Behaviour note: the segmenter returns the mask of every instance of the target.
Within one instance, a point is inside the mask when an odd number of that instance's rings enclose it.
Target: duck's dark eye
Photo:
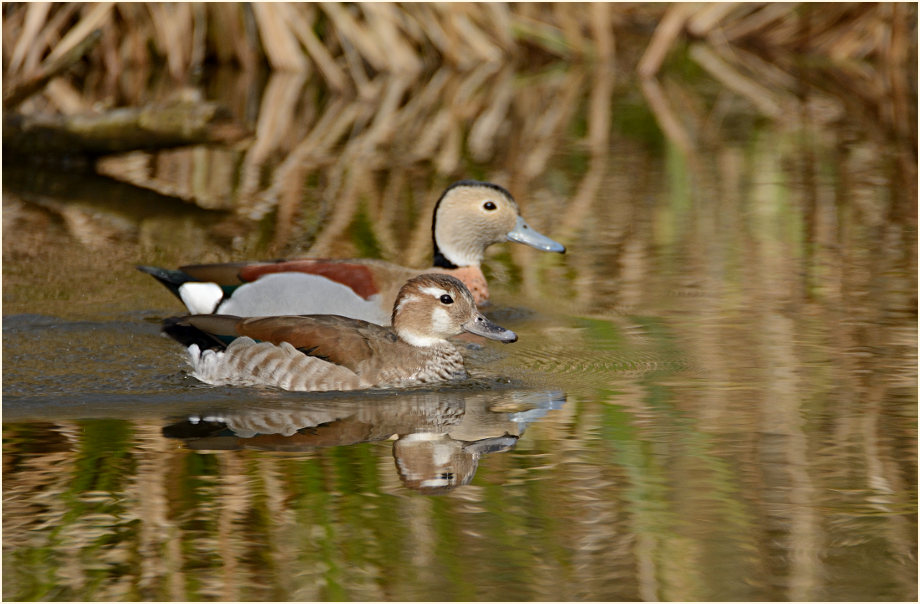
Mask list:
[[[483,208],[489,211],[495,210],[497,208],[496,204],[492,201],[487,201],[483,204]]]
[[[453,299],[450,295],[446,294],[444,294],[439,297],[442,304],[451,304],[455,301]]]

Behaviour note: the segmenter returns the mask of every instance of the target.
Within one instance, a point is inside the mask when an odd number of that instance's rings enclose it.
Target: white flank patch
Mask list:
[[[223,297],[223,292],[218,284],[211,282],[187,282],[179,287],[179,292],[181,299],[191,314],[209,314],[214,312],[217,306]]]

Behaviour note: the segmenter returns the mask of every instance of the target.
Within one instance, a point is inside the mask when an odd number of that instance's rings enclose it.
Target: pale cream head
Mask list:
[[[396,299],[392,319],[392,325],[397,335],[406,342],[415,346],[426,347],[445,342],[449,338],[465,331],[504,342],[513,342],[518,338],[514,333],[491,322],[480,313],[471,294],[461,281],[448,275],[434,273],[421,275],[410,280],[402,287]]]
[[[562,253],[566,250],[562,245],[532,229],[520,215],[520,210],[508,191],[496,184],[468,180],[454,183],[446,189],[437,203],[432,227],[436,266],[450,268],[481,265],[487,246],[505,241],[514,241],[546,251]]]

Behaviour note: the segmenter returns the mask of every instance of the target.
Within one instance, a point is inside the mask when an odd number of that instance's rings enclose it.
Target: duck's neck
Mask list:
[[[436,241],[434,244],[434,249],[433,266],[435,267],[447,269],[457,269],[459,267],[445,256],[438,247]]]
[[[427,349],[442,346],[452,346],[448,341],[442,338],[420,334],[410,329],[404,328],[400,326],[394,326],[396,332],[399,338],[405,342],[417,348]]]
[[[482,262],[484,254],[484,247],[479,240],[455,240],[444,233],[440,233],[433,231],[434,266],[439,268],[452,269],[469,266],[479,266]]]

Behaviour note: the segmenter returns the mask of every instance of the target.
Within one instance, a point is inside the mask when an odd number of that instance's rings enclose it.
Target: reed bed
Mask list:
[[[193,85],[209,65],[235,65],[247,70],[262,65],[274,70],[313,74],[331,91],[373,100],[379,92],[375,76],[386,72],[411,82],[442,67],[460,71],[511,64],[520,69],[562,60],[604,63],[627,38],[643,53],[637,64],[618,64],[654,87],[668,56],[685,55],[728,89],[749,100],[763,114],[778,120],[801,94],[802,72],[830,93],[862,105],[890,129],[906,136],[916,133],[910,105],[916,100],[916,5],[912,3],[854,4],[736,3],[669,4],[473,3],[253,3],[5,3],[3,7],[3,70],[6,81],[14,84],[55,63],[98,31],[102,34],[81,65],[44,95],[60,110],[71,104],[60,98],[80,88],[80,73],[102,73],[110,86],[131,70],[165,67],[173,81]],[[688,138],[673,126],[664,126],[674,138]]]

